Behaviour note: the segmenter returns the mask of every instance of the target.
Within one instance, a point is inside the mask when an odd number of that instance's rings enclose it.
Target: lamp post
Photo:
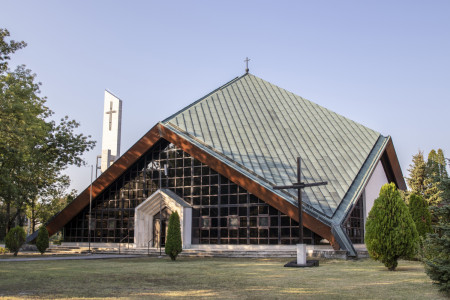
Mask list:
[[[90,191],[90,196],[89,213],[89,219],[88,230],[89,228],[88,238],[89,248],[88,253],[91,253],[91,221],[92,215],[91,211],[92,205],[92,190],[93,172],[93,165],[91,165],[91,174]]]
[[[159,236],[159,240],[160,256],[162,256],[162,206],[161,204],[162,200],[162,196],[160,196],[159,207],[159,212],[160,216],[159,221],[159,229],[160,231]],[[164,174],[166,178],[166,189],[168,186],[167,180],[168,172],[168,165],[166,164],[164,164]],[[161,176],[160,176],[160,190],[162,186],[161,181]],[[160,175],[161,175],[161,173],[160,171]]]

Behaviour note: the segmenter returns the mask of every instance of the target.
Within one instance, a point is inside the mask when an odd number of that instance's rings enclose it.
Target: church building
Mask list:
[[[90,209],[90,186],[46,225],[50,235],[63,229],[65,245],[87,245],[90,238],[93,245],[127,243],[135,247],[164,246],[168,216],[176,211],[180,214],[183,248],[206,248],[211,246],[232,249],[234,245],[295,245],[298,240],[298,221],[297,190],[277,190],[275,186],[292,184],[297,179],[297,157],[301,158],[302,180],[306,183],[327,181],[327,185],[311,187],[303,190],[303,219],[305,243],[315,245],[328,242],[335,249],[346,250],[350,256],[356,255],[354,244],[364,244],[364,224],[382,185],[393,181],[401,190],[406,187],[393,144],[392,139],[253,75],[248,73],[234,79],[158,123],[102,173],[92,184],[92,204]]]

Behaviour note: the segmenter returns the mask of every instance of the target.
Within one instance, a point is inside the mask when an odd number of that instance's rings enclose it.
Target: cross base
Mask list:
[[[283,266],[288,267],[312,267],[319,266],[319,261],[317,260],[306,260],[306,244],[297,244],[297,259],[288,263]]]
[[[307,264],[300,265],[296,263],[298,262],[295,260],[284,265],[284,267],[294,267],[301,268],[314,267],[318,267],[319,265],[319,260],[309,260],[305,263]]]

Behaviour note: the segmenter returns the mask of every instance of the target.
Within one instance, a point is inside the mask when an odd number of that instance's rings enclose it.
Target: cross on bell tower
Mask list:
[[[110,110],[105,113],[105,114],[109,114],[109,131],[111,131],[112,127],[112,120],[113,118],[112,114],[118,112],[114,110],[113,109],[113,103],[114,102],[110,101]]]

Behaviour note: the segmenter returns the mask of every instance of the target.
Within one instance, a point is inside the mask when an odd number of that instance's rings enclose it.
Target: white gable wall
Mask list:
[[[377,165],[366,186],[364,192],[364,221],[366,221],[368,215],[373,206],[375,199],[378,198],[381,187],[388,182],[388,180],[383,167],[381,161],[378,161]]]

